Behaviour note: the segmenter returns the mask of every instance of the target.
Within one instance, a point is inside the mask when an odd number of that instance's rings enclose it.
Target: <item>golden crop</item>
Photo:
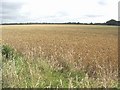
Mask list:
[[[81,70],[85,71],[88,75],[89,77],[97,79],[99,77],[100,80],[105,84],[109,83],[112,80],[117,80],[118,70],[118,40],[117,35],[118,37],[117,31],[117,27],[110,26],[106,26],[78,25],[12,25],[9,26],[5,25],[2,28],[2,37],[3,43],[7,44],[11,46],[17,50],[19,52],[26,56],[29,60],[38,58],[42,58],[46,59],[51,63],[51,67],[53,67],[56,69],[66,69],[66,65],[70,67],[71,67],[72,70]]]

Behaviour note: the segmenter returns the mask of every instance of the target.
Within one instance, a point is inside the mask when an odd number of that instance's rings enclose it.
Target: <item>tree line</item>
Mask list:
[[[109,25],[120,26],[120,21],[117,21],[113,19],[110,20],[104,23],[91,23],[93,22],[89,23],[86,23],[74,22],[60,23],[46,23],[48,22],[40,23],[31,23],[33,22],[27,23],[3,23],[0,25],[24,25],[37,24],[72,24],[85,25]]]

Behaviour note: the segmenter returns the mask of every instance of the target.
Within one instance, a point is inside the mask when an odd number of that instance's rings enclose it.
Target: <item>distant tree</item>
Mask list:
[[[108,25],[118,25],[118,22],[116,20],[112,19],[108,21],[105,23]]]
[[[118,21],[118,26],[120,26],[120,21]]]
[[[92,21],[90,24],[91,25],[93,25]]]

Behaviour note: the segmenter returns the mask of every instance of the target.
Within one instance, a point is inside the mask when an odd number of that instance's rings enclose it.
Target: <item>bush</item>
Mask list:
[[[8,59],[9,58],[13,57],[14,51],[14,49],[7,45],[3,45],[2,48],[2,56]]]

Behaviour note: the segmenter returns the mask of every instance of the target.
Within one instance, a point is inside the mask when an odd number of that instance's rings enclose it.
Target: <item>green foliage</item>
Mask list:
[[[44,60],[39,58],[40,59],[33,60],[33,63],[32,60],[28,60],[23,57],[22,56],[15,53],[15,52],[13,53],[15,58],[4,58],[6,61],[6,59],[8,60],[7,62],[3,62],[3,87],[8,88],[8,87],[12,87],[21,88],[19,87],[26,88],[24,87],[30,88],[34,87],[41,88],[46,88],[50,87],[54,88],[58,87],[63,88],[61,87],[66,88],[70,87],[69,86],[69,81],[70,83],[69,79],[72,78],[73,78],[72,84],[77,85],[76,80],[76,76],[78,76],[79,82],[84,76],[84,74],[80,72],[70,71],[66,71],[66,70],[63,72],[54,70],[52,66],[51,68],[50,62],[49,64],[45,58]]]
[[[14,51],[14,49],[7,45],[3,45],[2,48],[2,56],[8,59],[9,58],[13,57]]]

